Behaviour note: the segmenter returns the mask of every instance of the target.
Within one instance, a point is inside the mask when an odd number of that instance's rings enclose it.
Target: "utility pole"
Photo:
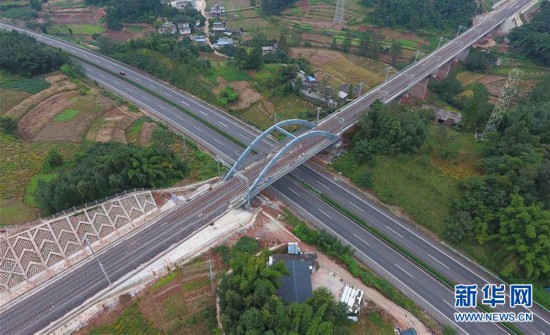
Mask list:
[[[465,29],[468,28],[460,24],[458,27],[458,31],[456,36],[457,38],[460,34],[461,29]]]
[[[220,156],[216,155],[216,161],[217,165],[218,177],[220,177],[220,172],[219,161],[219,157]]]
[[[437,49],[439,49],[443,40],[446,39],[444,37],[440,36],[440,37]]]
[[[363,87],[366,85],[365,83],[361,82],[359,84],[359,97],[361,96]]]
[[[112,284],[109,277],[104,268],[101,262],[97,256],[96,255],[89,241],[87,236],[84,237],[84,242],[86,242],[91,251],[93,256],[97,261],[99,264],[100,268],[105,276],[109,284],[110,287]]]
[[[209,266],[209,277],[211,281],[211,284],[213,296],[215,296],[214,284],[213,284],[215,276],[215,275],[212,271],[212,264],[213,260],[212,259],[208,259],[207,262]]]
[[[317,125],[319,123],[319,119],[321,108],[322,107],[317,107],[316,122]]]
[[[391,66],[388,65],[386,68],[386,72],[385,81],[387,81],[389,77],[389,73],[391,69]]]

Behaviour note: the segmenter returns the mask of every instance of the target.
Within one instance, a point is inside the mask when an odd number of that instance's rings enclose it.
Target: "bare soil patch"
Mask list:
[[[94,129],[90,130],[86,136],[87,139],[91,141],[100,142],[117,141],[123,143],[127,143],[125,132],[125,129],[133,123],[139,116],[139,115],[128,112],[126,106],[118,108],[114,108],[106,111],[97,122],[100,122],[100,125]]]
[[[240,110],[248,108],[253,104],[258,101],[262,98],[261,94],[256,91],[256,90],[249,88],[249,81],[236,81],[229,83],[235,90],[239,92],[239,96],[237,101],[231,107],[236,110]]]
[[[152,122],[143,122],[140,137],[140,144],[144,146],[149,145],[152,141],[152,136],[153,132],[156,127],[156,124]]]
[[[81,141],[83,135],[97,116],[92,113],[79,113],[76,117],[69,121],[65,122],[48,122],[32,140],[35,141],[68,141],[77,143]]]
[[[41,102],[22,117],[18,124],[17,132],[24,140],[31,141],[48,122],[53,117],[71,104],[70,98],[77,95],[77,91],[68,91],[70,92],[60,93],[55,95]],[[66,129],[60,129],[65,131],[70,128],[64,127]]]

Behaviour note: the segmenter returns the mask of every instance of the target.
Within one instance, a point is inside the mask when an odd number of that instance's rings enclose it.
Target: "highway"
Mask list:
[[[389,255],[393,252],[390,248],[382,246],[375,248],[381,252],[381,256],[376,256],[367,248],[368,244],[377,245],[372,236],[360,231],[356,234],[360,239],[344,234],[359,227],[331,212],[330,208],[289,179],[285,178],[272,187],[281,194],[281,198],[300,213],[306,215],[304,208],[309,208],[308,215],[313,215],[315,219],[309,218],[321,227],[325,226],[356,247],[358,251],[375,259],[377,264],[382,264],[383,269],[366,261],[372,267],[395,284],[394,277],[414,288],[414,292],[397,283],[396,286],[409,295],[441,322],[450,323],[446,318],[452,316],[453,308],[430,297],[430,292],[436,292],[435,287],[442,286],[425,274],[414,274],[414,266],[405,259],[393,262],[384,260],[384,255]],[[407,248],[422,256],[425,261],[445,274],[452,273],[452,280],[466,283],[490,281],[495,282],[487,273],[466,261],[449,250],[438,245],[411,227],[372,204],[366,202],[360,194],[345,184],[334,182],[332,176],[325,176],[308,167],[301,166],[293,174],[321,191],[337,198],[340,203],[360,216],[371,225],[375,225],[389,236],[407,244]],[[94,68],[86,68],[90,77],[134,101],[141,96],[140,105],[159,114],[171,124],[209,149],[230,161],[236,157],[230,152],[240,153],[242,149],[202,124],[161,101],[139,91],[134,87]],[[258,135],[255,130],[223,114],[217,120],[214,115],[204,115],[205,120],[216,122],[229,133],[250,141]],[[173,96],[169,99],[189,110],[196,109],[198,114],[216,112],[213,108],[191,97],[186,100],[181,96],[187,96],[152,79],[160,88],[162,95]],[[493,333],[485,328],[482,332],[478,329],[465,327],[469,333]],[[149,78],[138,73],[136,82],[143,86],[144,78]],[[421,290],[422,283],[427,283],[432,289]],[[453,301],[450,291],[445,299],[448,303]],[[294,193],[302,193],[300,197],[291,200]],[[473,267],[475,272],[471,272],[467,267]],[[237,132],[230,132],[234,126]],[[429,305],[421,301],[430,301]],[[283,184],[288,180],[290,185]],[[365,242],[363,248],[360,242]],[[440,297],[446,297],[442,292]],[[181,98],[181,103],[176,101]],[[495,328],[494,333],[499,333]]]

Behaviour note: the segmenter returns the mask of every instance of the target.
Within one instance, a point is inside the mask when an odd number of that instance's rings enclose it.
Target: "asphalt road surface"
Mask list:
[[[447,275],[452,267],[453,276],[449,276],[452,281],[469,283],[484,282],[499,282],[473,264],[469,264],[463,259],[449,250],[437,245],[435,241],[430,241],[417,232],[411,230],[406,223],[402,223],[381,209],[375,209],[374,205],[367,203],[360,195],[353,194],[353,190],[345,185],[338,185],[332,181],[330,176],[318,177],[306,179],[317,174],[306,167],[301,167],[295,172],[304,180],[321,191],[332,196],[336,194],[344,196],[336,199],[342,204],[371,224],[378,221],[385,232],[388,236],[394,235],[400,243],[403,238],[403,242],[412,240],[412,245],[407,247],[415,253],[423,254],[425,261]],[[444,307],[439,305],[445,304],[429,297],[429,292],[436,292],[436,290],[426,290],[422,292],[421,286],[416,283],[432,283],[436,287],[441,285],[425,274],[412,275],[413,270],[394,274],[390,271],[407,269],[406,260],[402,263],[397,262],[393,264],[379,260],[376,264],[382,264],[383,269],[379,266],[373,265],[371,261],[368,264],[395,284],[414,299],[437,319],[446,323],[451,322],[445,319],[451,317],[452,313],[451,306]],[[199,137],[201,132],[206,133],[198,141],[214,152],[216,152],[228,161],[232,161],[228,154],[229,149],[237,153],[243,150],[199,122],[174,109],[160,101],[155,101],[154,97],[145,95],[141,93],[136,93],[142,98],[141,103],[150,109],[159,112],[165,112],[162,117],[171,123],[175,123],[180,130],[187,134],[193,134]],[[282,185],[288,178],[274,185],[274,189],[281,190],[286,195],[281,197],[288,200],[295,192],[303,192],[302,196],[293,200],[291,206],[303,214],[313,215],[316,220],[311,220],[336,232],[336,228],[344,229],[344,231],[352,231],[358,227],[334,214],[329,214],[330,208],[307,192],[299,191],[301,187],[295,184],[291,191]],[[360,248],[361,243],[375,245],[371,237],[363,236],[359,234],[353,235],[362,236],[359,240],[340,232],[338,234],[364,253],[365,256],[368,252],[370,257],[375,258],[371,251]],[[222,119],[217,121],[221,127],[228,128],[233,125],[240,129],[239,134],[244,138],[253,139],[257,134],[250,138],[246,136],[251,131],[243,131],[243,127],[237,121],[229,119]],[[182,100],[178,105],[183,105],[187,110],[194,102],[196,107],[204,113],[212,107],[198,101],[190,100]],[[125,82],[112,82],[110,87],[125,91],[127,96],[131,99],[136,88],[130,85],[125,89]],[[482,332],[473,328],[469,330],[463,325],[459,325],[470,333],[494,333],[486,327]],[[306,202],[304,199],[308,199],[314,203],[307,213],[303,213]],[[97,81],[102,82],[101,76],[114,80],[107,74],[97,70]],[[165,94],[176,97],[181,93],[170,90],[166,90],[164,86],[162,90]],[[405,283],[414,288],[414,292],[394,281],[392,277],[399,278],[400,283]],[[377,247],[377,250],[387,250],[381,254],[389,255],[393,251],[387,247]],[[449,291],[449,297],[445,298],[447,302],[453,302],[452,296]],[[208,146],[221,147],[223,150],[213,150]],[[372,213],[378,213],[379,218],[372,217]],[[475,267],[474,272],[470,271],[467,267]],[[454,278],[471,278],[462,281]],[[421,278],[421,280],[411,280],[411,277]],[[444,294],[437,294],[443,300]],[[371,213],[371,217],[367,216],[365,212]],[[423,242],[415,241],[414,237]],[[500,331],[495,329],[494,334]],[[95,71],[88,69],[89,73]],[[288,183],[294,183],[290,179]],[[475,270],[480,271],[479,275]],[[426,249],[431,253],[427,253]]]

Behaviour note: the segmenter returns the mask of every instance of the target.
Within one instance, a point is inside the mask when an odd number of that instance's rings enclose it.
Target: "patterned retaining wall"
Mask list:
[[[142,191],[123,196],[52,219],[12,236],[0,236],[0,297],[10,293],[26,283],[30,282],[33,277],[45,274],[48,276],[61,270],[82,258],[87,256],[85,237],[96,250],[107,244],[111,237],[128,227],[130,223],[143,217],[158,208],[150,191]]]

